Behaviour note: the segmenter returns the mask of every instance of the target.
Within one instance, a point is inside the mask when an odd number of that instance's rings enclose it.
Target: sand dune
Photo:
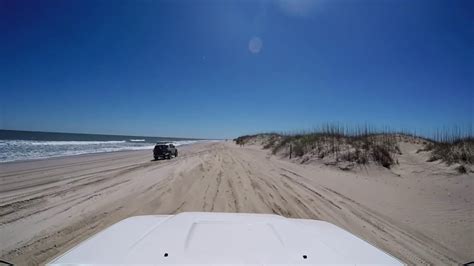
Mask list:
[[[151,161],[151,151],[121,152],[62,158],[38,161],[0,164],[0,257],[18,264],[34,264],[43,263],[111,224],[130,216],[145,214],[169,214],[188,211],[274,213],[286,216],[327,220],[344,228],[408,263],[456,264],[474,258],[473,175],[456,175],[442,165],[426,164],[415,152],[415,146],[401,145],[403,155],[399,158],[400,164],[391,170],[375,167],[348,172],[317,164],[302,165],[270,155],[257,146],[239,147],[229,142],[191,144],[180,149],[180,157],[169,161]]]

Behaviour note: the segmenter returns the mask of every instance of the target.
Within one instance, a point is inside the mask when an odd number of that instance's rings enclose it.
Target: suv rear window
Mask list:
[[[156,144],[155,149],[164,150],[162,149],[167,149],[167,145],[157,145]]]

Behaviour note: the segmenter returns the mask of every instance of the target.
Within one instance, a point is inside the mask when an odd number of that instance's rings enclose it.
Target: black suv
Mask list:
[[[172,144],[156,144],[153,151],[154,158],[155,160],[162,159],[170,159],[171,157],[172,156],[177,157],[178,155],[178,151],[174,145]]]

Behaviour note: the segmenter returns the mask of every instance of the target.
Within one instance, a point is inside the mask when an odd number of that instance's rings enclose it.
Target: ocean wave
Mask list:
[[[176,146],[180,146],[192,144],[198,142],[198,141],[193,140],[190,140],[186,141],[175,141],[171,142],[172,144]]]
[[[49,146],[60,145],[94,145],[113,144],[117,144],[126,143],[126,141],[124,140],[122,141],[48,141],[34,142],[30,144],[35,145],[45,145]]]
[[[31,160],[52,158],[89,154],[103,153],[106,152],[131,151],[146,150],[152,150],[154,146],[143,146],[139,147],[127,147],[105,148],[98,149],[80,150],[53,151],[46,152],[48,151],[30,152],[28,154],[20,153],[4,153],[5,157],[0,157],[0,162],[10,162],[22,160],[22,161],[27,160]]]
[[[145,142],[145,139],[131,139],[128,141],[133,142]]]
[[[119,141],[45,141],[23,140],[5,140],[0,144],[5,145],[21,145],[42,146],[55,146],[76,145],[94,145],[113,144],[117,144],[126,143],[126,141],[125,140]]]
[[[123,151],[146,150],[152,150],[155,144],[144,142],[114,141],[46,141],[24,140],[0,140],[0,162],[6,162],[22,160],[42,159],[56,157],[97,153]],[[171,141],[167,142],[179,146],[187,145],[198,142],[196,141],[182,140],[184,141]]]

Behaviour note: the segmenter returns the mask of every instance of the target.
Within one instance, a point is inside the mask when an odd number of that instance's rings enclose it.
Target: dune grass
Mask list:
[[[263,147],[271,150],[273,154],[281,153],[285,155],[290,155],[290,149],[292,157],[302,157],[308,154],[315,156],[320,159],[326,159],[334,161],[336,163],[344,161],[360,164],[366,164],[374,162],[387,168],[396,163],[393,155],[399,152],[395,134],[390,134],[387,132],[377,131],[368,127],[362,127],[350,128],[343,126],[328,124],[310,132],[303,132],[291,134],[282,134],[272,133],[242,136],[235,140],[237,144],[244,144],[258,136],[264,136]]]
[[[467,138],[463,138],[457,139],[453,141],[447,142],[434,142],[427,145],[424,150],[431,151],[431,156],[428,161],[430,162],[440,160],[447,163],[449,165],[456,163],[465,164],[474,164],[474,138],[469,137]]]
[[[284,156],[290,156],[290,151],[293,158],[300,158],[304,161],[314,157],[335,163],[346,162],[362,165],[373,163],[389,168],[397,163],[396,155],[401,153],[397,143],[401,140],[424,144],[424,148],[418,151],[430,151],[429,162],[440,160],[450,165],[456,163],[462,164],[457,171],[462,172],[467,169],[462,165],[469,164],[474,164],[474,138],[471,130],[460,130],[456,128],[439,130],[431,138],[419,136],[412,133],[395,131],[390,129],[380,130],[367,126],[348,127],[335,124],[327,124],[311,131],[304,131],[293,133],[268,133],[242,136],[235,139],[236,143],[244,145],[257,139],[264,148],[271,150],[273,154],[280,154]]]

